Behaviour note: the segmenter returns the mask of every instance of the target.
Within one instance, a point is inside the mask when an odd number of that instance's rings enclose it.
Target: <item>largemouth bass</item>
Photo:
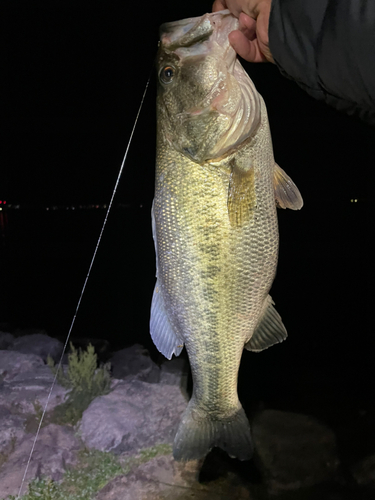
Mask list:
[[[215,446],[223,449],[231,456],[243,460],[251,458],[253,450],[249,423],[237,395],[237,378],[243,348],[258,352],[286,339],[287,332],[268,293],[275,275],[278,256],[278,229],[276,207],[299,209],[303,203],[298,189],[284,171],[275,163],[265,104],[238,60],[227,35],[238,26],[238,21],[227,10],[162,25],[157,64],[158,77],[156,182],[152,218],[157,264],[157,280],[152,300],[150,326],[151,336],[158,350],[169,359],[186,347],[193,376],[193,393],[176,434],[173,451],[176,460],[199,459]]]

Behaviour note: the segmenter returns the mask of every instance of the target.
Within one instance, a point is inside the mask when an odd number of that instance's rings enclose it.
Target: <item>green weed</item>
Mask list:
[[[70,346],[71,351],[68,357],[68,367],[65,374],[62,366],[59,371],[50,355],[47,359],[47,364],[55,375],[57,371],[57,382],[62,386],[70,390],[64,403],[54,408],[51,418],[52,422],[62,425],[68,424],[74,425],[82,418],[82,414],[96,397],[110,393],[110,363],[98,367],[97,356],[93,346],[89,344],[86,352],[80,349],[76,350],[71,342]]]
[[[58,486],[51,479],[43,478],[33,480],[29,485],[28,493],[22,497],[8,496],[9,500],[17,500],[22,498],[22,500],[62,500],[62,498],[58,492]]]
[[[172,447],[168,444],[163,443],[146,449],[141,450],[136,456],[125,459],[123,466],[125,473],[129,473],[133,469],[148,461],[157,456],[164,455],[172,453]]]
[[[166,444],[161,444],[150,448],[143,450],[136,456],[125,459],[123,463],[116,457],[110,453],[94,450],[84,449],[79,452],[79,457],[78,464],[71,469],[66,471],[61,481],[58,483],[46,478],[38,479],[33,480],[29,485],[28,493],[17,499],[13,496],[9,497],[9,500],[90,500],[111,480],[117,476],[128,474],[131,470],[157,456],[171,453],[171,446]]]

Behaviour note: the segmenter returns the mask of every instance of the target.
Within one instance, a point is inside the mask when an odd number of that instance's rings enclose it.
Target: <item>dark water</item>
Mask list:
[[[366,428],[374,423],[375,406],[374,401],[374,363],[375,333],[372,318],[373,305],[374,249],[371,233],[372,223],[368,204],[364,201],[351,204],[349,200],[339,200],[326,206],[305,198],[305,207],[299,212],[279,211],[281,241],[278,273],[271,293],[289,333],[288,341],[258,354],[245,352],[240,370],[239,387],[240,398],[251,411],[261,406],[311,413],[337,427],[344,424],[343,441],[347,438],[347,426],[353,429],[355,436],[350,438],[352,445],[358,441],[361,455],[366,447],[375,449],[374,437],[369,439]],[[0,323],[8,323],[9,328],[43,327],[49,335],[61,338],[66,336],[77,304],[105,214],[104,210],[60,211],[10,211],[1,218],[1,304]],[[107,339],[115,349],[137,342],[147,346],[155,360],[159,359],[148,333],[149,309],[155,279],[154,254],[150,224],[150,206],[115,209],[110,216],[72,333],[73,338],[86,337]]]
[[[42,327],[52,336],[66,336],[82,289],[105,215],[105,210],[49,210],[9,210],[7,214],[7,226],[2,248],[2,298],[0,321],[21,327]],[[150,207],[138,207],[114,210],[109,218],[81,304],[73,331],[73,336],[103,338],[121,346],[146,338],[148,323],[148,313],[154,281],[154,253],[150,225]]]

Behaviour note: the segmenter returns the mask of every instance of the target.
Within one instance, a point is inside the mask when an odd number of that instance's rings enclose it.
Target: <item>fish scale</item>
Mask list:
[[[166,303],[170,304],[172,323],[179,331],[184,332],[184,339],[193,373],[194,389],[201,399],[210,401],[210,405],[218,410],[228,401],[221,396],[220,390],[212,391],[200,387],[204,385],[211,389],[213,383],[203,384],[204,377],[200,376],[199,366],[220,366],[222,375],[214,380],[218,387],[226,386],[226,393],[231,395],[231,401],[236,399],[237,374],[243,347],[250,334],[251,324],[247,318],[256,316],[273,280],[277,257],[278,234],[273,189],[264,180],[264,175],[259,176],[260,185],[256,185],[257,199],[264,200],[255,210],[254,223],[245,228],[232,228],[229,223],[227,209],[227,197],[230,172],[226,166],[230,162],[229,158],[222,167],[200,166],[162,143],[158,148],[165,153],[160,155],[157,165],[154,214],[157,226],[157,241],[162,243],[158,249],[160,281]],[[261,272],[266,262],[270,263],[267,275],[262,274],[261,286],[256,287],[256,275]],[[178,174],[167,166],[178,163]],[[260,150],[264,160],[264,147],[261,141]],[[268,162],[269,171],[274,165]],[[260,168],[267,168],[265,163]],[[268,197],[263,196],[268,190]],[[238,316],[239,311],[244,318]],[[268,206],[263,210],[263,204]]]
[[[158,125],[155,194],[153,206],[153,230],[157,259],[157,280],[152,302],[150,328],[152,338],[159,350],[169,359],[186,347],[193,377],[193,394],[175,437],[174,456],[180,460],[199,458],[217,445],[239,459],[249,459],[252,453],[250,427],[237,395],[238,371],[244,347],[257,352],[286,338],[286,331],[268,293],[275,275],[278,255],[278,231],[276,205],[295,209],[302,207],[302,199],[295,185],[275,163],[265,104],[235,57],[227,39],[230,24],[235,29],[237,21],[227,11],[164,25],[169,37],[163,39],[159,49],[160,72],[167,68],[165,79],[159,86],[157,104]],[[215,72],[210,65],[219,64],[222,94],[211,91],[218,86],[211,79]],[[191,44],[192,56],[186,47],[179,53],[179,36]],[[223,56],[220,49],[229,59],[227,79],[223,71]],[[181,110],[182,103],[191,103],[192,112]],[[199,39],[197,48],[193,45],[195,31]],[[192,97],[198,85],[197,101]],[[189,83],[189,70],[195,75]],[[239,97],[242,91],[245,96],[243,102]],[[233,75],[238,77],[239,85],[234,80]]]

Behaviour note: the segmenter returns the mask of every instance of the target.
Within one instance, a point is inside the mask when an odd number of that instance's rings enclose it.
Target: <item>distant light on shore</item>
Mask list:
[[[56,205],[45,207],[45,210],[49,211],[50,210],[56,211],[57,210],[81,210],[102,209],[107,209],[108,204],[91,204],[89,205],[68,206],[64,205],[62,206],[60,205],[56,206]],[[123,205],[118,205],[117,209],[118,208],[122,208],[131,206],[129,205],[125,205],[121,204]]]
[[[25,210],[34,210],[57,211],[63,211],[95,210],[105,210],[109,207],[107,203],[102,204],[72,205],[59,205],[41,206],[29,204],[15,204],[9,203],[5,205],[5,201],[0,204],[0,210],[16,210],[20,209]],[[119,203],[113,206],[113,208],[126,209],[135,206],[143,207],[143,205],[123,203]]]

